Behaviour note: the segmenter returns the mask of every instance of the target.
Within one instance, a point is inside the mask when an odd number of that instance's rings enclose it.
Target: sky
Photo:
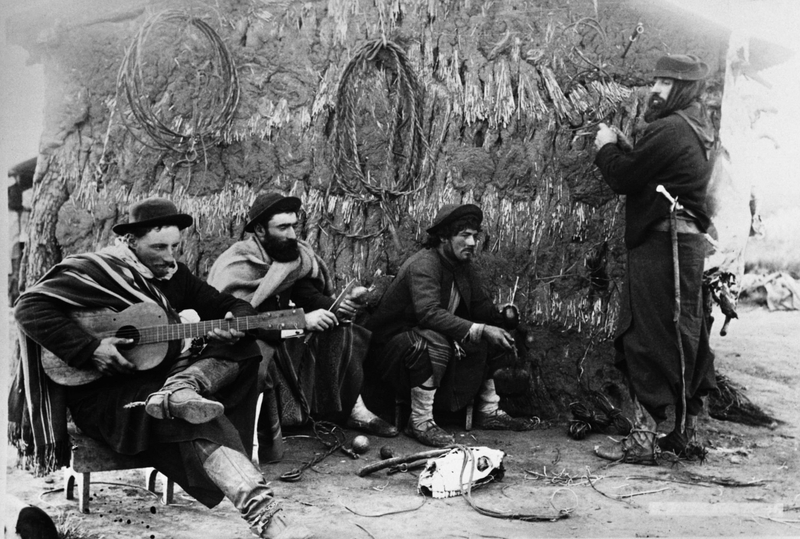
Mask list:
[[[800,170],[800,151],[796,148],[800,138],[800,68],[800,34],[796,27],[800,20],[800,1],[794,0],[662,0],[738,31],[782,45],[797,52],[790,60],[760,73],[773,88],[768,89],[757,83],[751,83],[752,92],[778,112],[762,115],[757,128],[766,131],[779,147],[761,141],[757,144],[763,144],[762,157],[758,159],[759,171],[752,179],[761,200],[762,213],[769,215],[800,209],[800,180],[797,175]]]
[[[15,2],[4,0],[0,4],[0,20],[2,24],[0,28],[0,101],[0,164],[4,172],[16,164],[37,155],[39,139],[43,126],[44,92],[44,79],[42,65],[26,65],[29,54],[19,46],[11,46],[6,43],[5,15],[17,9]]]

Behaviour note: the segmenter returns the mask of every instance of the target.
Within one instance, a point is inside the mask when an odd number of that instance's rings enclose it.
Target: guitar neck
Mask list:
[[[304,324],[298,324],[296,314],[288,315],[282,312],[275,312],[229,319],[221,319],[182,324],[171,324],[138,328],[139,337],[138,344],[145,344],[195,338],[204,336],[216,329],[228,330],[233,329],[243,332],[255,329],[277,330],[284,329],[297,329],[302,328]]]

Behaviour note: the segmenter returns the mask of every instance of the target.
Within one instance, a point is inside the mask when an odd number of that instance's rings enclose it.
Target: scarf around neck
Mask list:
[[[216,260],[209,273],[207,281],[213,287],[247,301],[256,309],[268,299],[289,289],[300,279],[309,278],[317,282],[325,295],[331,295],[333,291],[332,281],[327,266],[314,252],[310,245],[303,240],[298,241],[300,256],[297,260],[289,262],[277,262],[272,260],[256,237],[252,236],[248,239],[235,243]]]
[[[98,254],[104,254],[116,257],[123,261],[137,271],[144,277],[150,280],[156,278],[151,270],[144,264],[140,260],[130,248],[124,238],[118,237],[113,245],[108,246],[98,252]],[[160,280],[170,280],[177,271],[177,263],[168,271],[166,276],[157,278]]]

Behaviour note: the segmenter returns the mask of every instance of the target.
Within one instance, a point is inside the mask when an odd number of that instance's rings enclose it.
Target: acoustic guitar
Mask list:
[[[305,327],[305,318],[303,309],[288,309],[229,319],[222,319],[183,324],[170,322],[166,312],[157,304],[144,302],[135,304],[118,313],[107,309],[74,310],[70,315],[84,331],[97,338],[116,337],[134,340],[130,345],[116,345],[122,356],[142,370],[152,369],[161,363],[167,354],[169,341],[188,339],[204,336],[216,328],[227,330],[234,329],[244,332],[261,328],[279,339],[302,335]],[[70,386],[84,385],[104,376],[94,368],[77,368],[70,366],[51,352],[42,349],[42,365],[49,378],[58,384]]]

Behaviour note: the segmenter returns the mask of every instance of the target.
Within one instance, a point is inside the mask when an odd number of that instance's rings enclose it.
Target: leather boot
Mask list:
[[[205,358],[194,363],[185,369],[169,377],[160,390],[148,396],[144,409],[149,415],[158,419],[169,419],[178,418],[194,424],[204,423],[224,414],[224,406],[217,401],[204,398],[201,394],[212,395],[233,381],[238,376],[240,367],[238,363],[210,358]]]
[[[346,427],[361,430],[382,437],[393,437],[399,434],[398,429],[373,413],[366,406],[360,394],[355,404],[346,423]]]
[[[658,445],[662,452],[671,452],[678,457],[684,458],[688,456],[689,443],[695,436],[697,416],[685,415],[685,430],[681,432],[681,418],[680,409],[676,407],[674,426],[673,430],[663,437],[658,440]]]
[[[535,423],[524,419],[512,417],[499,407],[500,397],[496,392],[494,380],[490,378],[483,382],[479,395],[479,401],[476,413],[475,424],[478,429],[485,430],[506,430],[521,431],[530,430],[535,427]]]
[[[281,508],[260,472],[245,454],[223,446],[217,446],[204,440],[199,440],[194,443],[199,445],[204,452],[215,447],[204,461],[203,467],[209,477],[240,512],[254,533],[263,539],[310,539],[314,535],[304,526],[290,524],[283,515],[278,514]]]
[[[411,414],[405,432],[409,436],[413,437],[423,444],[434,447],[445,447],[455,443],[453,435],[443,430],[433,420],[433,404],[437,388],[428,389],[421,386],[411,389]]]

